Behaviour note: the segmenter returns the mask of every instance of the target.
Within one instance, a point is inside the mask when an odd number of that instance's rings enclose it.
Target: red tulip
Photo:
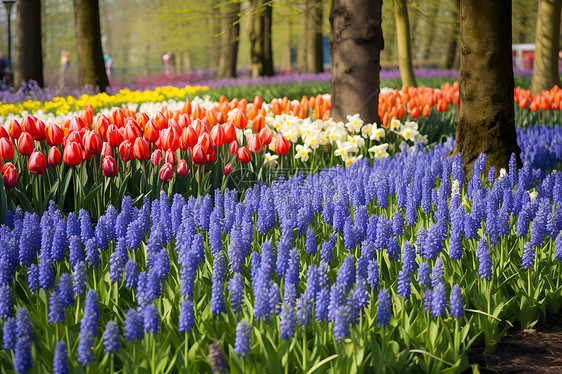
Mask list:
[[[78,116],[74,116],[70,121],[69,124],[69,131],[79,131],[87,126],[83,118]]]
[[[144,128],[144,136],[149,142],[154,143],[159,140],[159,131],[156,125],[153,121],[149,120],[146,124]]]
[[[267,147],[271,142],[273,134],[272,133],[270,129],[266,126],[259,132],[259,136],[262,142],[263,146]]]
[[[161,131],[160,132],[160,140],[161,146],[163,150],[167,150],[170,149],[175,152],[179,147],[179,138],[176,134],[174,130],[171,128],[167,128]]]
[[[233,120],[235,126],[239,129],[245,129],[247,126],[247,118],[245,114],[240,110],[236,113],[236,114]]]
[[[10,136],[6,128],[2,126],[0,126],[0,138],[6,138],[10,139]]]
[[[134,120],[130,118],[127,121],[127,125],[126,125],[124,134],[124,138],[128,140],[132,143],[139,137],[141,136],[141,133],[135,120]]]
[[[46,127],[45,129],[46,137],[46,141],[49,146],[56,146],[61,145],[64,139],[64,133],[62,129],[57,125],[53,123],[49,123]]]
[[[35,129],[33,133],[32,134],[34,138],[34,140],[41,141],[42,141],[46,139],[45,124],[42,120],[36,120],[34,126],[35,124]]]
[[[287,154],[289,152],[290,146],[288,140],[282,135],[281,135],[276,139],[275,146],[275,152],[281,155]]]
[[[188,127],[191,123],[191,118],[186,114],[184,113],[180,115],[178,119],[178,123],[180,127],[180,128],[184,129]]]
[[[98,154],[101,152],[103,143],[101,138],[96,132],[92,130],[85,135],[84,140],[84,147],[87,152],[93,155],[94,154]]]
[[[102,172],[105,177],[111,178],[117,176],[118,173],[117,166],[115,159],[111,156],[107,156],[103,158],[102,167]]]
[[[237,157],[240,162],[244,164],[245,164],[249,163],[251,159],[251,155],[249,150],[245,147],[244,146],[240,147],[237,153]]]
[[[13,164],[11,163],[6,163],[2,169],[2,175],[4,184],[7,189],[11,189],[15,187],[17,183],[17,170]]]
[[[162,153],[161,149],[157,149],[152,153],[151,157],[151,161],[154,166],[158,166],[162,161],[163,157],[162,158]]]
[[[114,109],[112,113],[113,121],[114,125],[119,128],[123,127],[124,126],[124,122],[126,117],[122,109],[120,108],[116,108],[118,109]]]
[[[35,117],[31,116],[27,116],[23,118],[22,117],[21,127],[21,131],[23,132],[27,132],[31,134],[35,131]]]
[[[66,165],[71,166],[76,166],[81,163],[82,159],[81,149],[79,144],[75,142],[68,142],[64,150],[63,156],[63,160]]]
[[[211,133],[211,138],[216,146],[220,147],[221,146],[225,143],[225,132],[223,126],[219,124],[217,124],[212,128]]]
[[[140,160],[144,160],[149,158],[150,156],[150,151],[148,143],[144,138],[140,137],[139,137],[135,139],[133,147],[133,155],[136,159]]]
[[[18,152],[22,155],[28,156],[32,154],[35,148],[32,136],[30,134],[26,132],[22,132],[19,139],[18,140]]]
[[[101,138],[104,139],[106,138],[106,133],[109,126],[111,125],[108,118],[105,115],[101,114],[97,117],[95,124],[94,125],[94,131],[96,131]]]
[[[173,165],[169,163],[165,163],[161,168],[159,174],[160,179],[165,182],[171,180],[173,176]]]
[[[8,131],[10,135],[13,139],[18,139],[21,134],[22,130],[20,125],[18,121],[16,119],[12,119],[10,122],[8,129]]]
[[[207,162],[211,163],[215,162],[217,158],[216,152],[213,147],[212,150],[212,151],[206,155]]]
[[[82,156],[82,160],[86,161],[90,160],[93,156],[93,154],[92,154],[87,151],[83,149],[82,150],[81,152]]]
[[[203,148],[200,144],[196,144],[192,149],[192,159],[193,163],[197,165],[201,165],[205,164],[207,160],[206,158],[206,154]]]
[[[227,163],[229,164],[225,165],[224,170],[224,175],[227,176],[231,173],[232,168],[232,164],[231,163]]]
[[[180,176],[187,176],[189,171],[187,162],[183,159],[179,161],[177,168],[177,175]]]
[[[196,131],[194,127],[190,126],[183,130],[182,134],[185,138],[185,142],[186,141],[189,147],[194,147],[197,143],[198,136]]]
[[[46,169],[47,165],[45,157],[42,152],[33,152],[30,157],[28,161],[28,168],[31,173],[40,175],[44,173]]]
[[[69,142],[75,142],[81,145],[82,143],[82,139],[79,132],[77,131],[73,131],[71,132],[70,132],[63,143],[65,145]]]
[[[122,143],[123,139],[123,138],[116,125],[110,125],[107,130],[106,133],[106,139],[112,147],[116,147],[120,145]]]
[[[58,148],[53,146],[50,150],[48,156],[48,163],[51,165],[59,165],[61,162],[61,158],[62,160],[61,154]]]
[[[128,140],[125,140],[120,144],[119,149],[119,153],[123,161],[127,162],[133,159],[133,154],[131,144]]]
[[[107,142],[103,142],[101,151],[101,155],[102,159],[108,156],[112,156],[112,149],[111,145]]]
[[[230,155],[233,156],[238,153],[238,144],[236,140],[232,142],[231,141],[229,148]]]
[[[154,120],[154,121],[157,127],[160,131],[168,127],[168,121],[167,119],[161,111],[160,111],[155,115]]]
[[[4,160],[6,160],[11,159],[14,155],[14,149],[13,144],[9,139],[5,138],[0,138],[0,158]]]
[[[247,144],[250,151],[254,153],[258,153],[261,152],[262,148],[262,143],[260,138],[258,134],[253,134],[249,136]]]
[[[255,105],[257,109],[261,109],[263,102],[260,96],[256,95],[254,99],[254,105]]]
[[[232,122],[228,122],[225,126],[224,128],[225,132],[225,143],[232,143],[235,139],[236,141],[236,129],[233,123]]]
[[[136,120],[140,128],[144,128],[146,124],[150,121],[148,114],[144,113],[138,113],[136,116]]]
[[[203,148],[204,152],[207,154],[211,152],[211,150],[214,150],[214,143],[209,133],[203,133],[199,136],[198,140],[198,144],[200,144]]]

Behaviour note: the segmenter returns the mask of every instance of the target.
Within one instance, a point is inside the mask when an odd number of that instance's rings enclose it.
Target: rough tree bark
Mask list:
[[[534,95],[541,93],[542,90],[549,90],[555,85],[560,86],[560,80],[558,68],[558,63],[559,41],[561,16],[562,0],[539,0],[538,6],[535,41],[536,47],[531,90]]]
[[[380,52],[384,46],[381,23],[382,0],[333,0],[330,16],[331,31],[330,36],[330,46],[332,73],[331,80],[331,115],[337,121],[346,121],[346,115],[359,114],[364,123],[380,123],[378,111],[378,99],[380,88]]]
[[[402,84],[408,86],[416,86],[416,82],[412,62],[412,53],[410,31],[410,26],[407,7],[406,0],[394,0],[394,7],[396,30],[399,67]]]
[[[272,51],[271,38],[272,14],[272,8],[271,3],[266,0],[250,0],[250,6],[252,10],[249,25],[249,33],[251,56],[251,77],[266,76],[273,76],[274,72]]]
[[[487,154],[487,169],[494,165],[496,172],[503,168],[508,169],[509,160],[512,153],[520,155],[520,149],[516,141],[513,94],[514,84],[511,49],[512,39],[511,11],[512,7],[511,0],[460,0],[460,11],[461,55],[459,87],[460,106],[455,135],[456,139],[454,153],[462,152],[463,167],[467,179],[471,176],[475,160],[481,152]]]
[[[78,63],[78,81],[81,88],[88,86],[96,87],[104,93],[108,85],[108,79],[106,74],[101,43],[101,34],[99,16],[99,5],[98,0],[74,0],[75,29],[76,31]]]
[[[236,77],[236,73],[240,26],[239,21],[240,3],[237,1],[221,6],[222,17],[221,24],[222,32],[220,50],[220,55],[218,71],[219,78],[232,78]]]
[[[306,39],[307,45],[307,72],[316,74],[323,71],[323,61],[322,38],[322,0],[308,0],[308,8],[310,13],[307,17],[308,22],[307,29],[307,35]]]
[[[34,0],[18,0],[16,12],[16,39],[14,73],[14,84],[16,91],[20,87],[22,83],[32,80],[36,81],[41,88],[44,85],[43,78],[41,19],[41,2]]]

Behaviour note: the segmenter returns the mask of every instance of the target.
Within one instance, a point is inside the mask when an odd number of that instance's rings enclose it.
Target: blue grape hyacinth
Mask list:
[[[238,324],[236,328],[236,334],[234,352],[240,355],[245,358],[247,354],[250,350],[251,336],[251,327],[249,323],[245,320],[241,320]]]

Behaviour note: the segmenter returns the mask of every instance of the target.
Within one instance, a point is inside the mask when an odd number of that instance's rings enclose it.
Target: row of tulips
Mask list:
[[[95,224],[86,210],[65,215],[52,203],[43,215],[17,210],[6,215],[6,225],[0,227],[0,314],[4,349],[0,353],[2,372],[65,373],[71,368],[93,372],[248,372],[285,370],[304,372],[362,372],[370,370],[405,372],[462,372],[470,367],[466,352],[474,344],[483,344],[491,352],[507,329],[516,322],[526,329],[562,307],[562,173],[534,169],[528,161],[519,171],[513,156],[509,171],[485,173],[485,155],[475,162],[473,179],[465,182],[460,155],[447,157],[454,144],[450,141],[427,151],[422,145],[376,161],[372,166],[362,159],[346,169],[341,167],[275,181],[270,186],[260,183],[244,192],[230,189],[187,199],[162,193],[157,200],[134,203],[130,195],[124,198],[119,210],[109,205]]]

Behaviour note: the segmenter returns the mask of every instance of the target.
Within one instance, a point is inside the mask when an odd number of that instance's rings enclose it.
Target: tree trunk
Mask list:
[[[560,80],[558,68],[559,37],[560,33],[561,10],[562,4],[562,0],[539,0],[537,18],[535,40],[536,47],[531,90],[534,95],[540,94],[542,90],[549,90],[556,85],[560,86]]]
[[[430,7],[428,10],[426,23],[423,29],[422,43],[420,47],[420,51],[419,58],[425,60],[429,58],[431,51],[431,47],[434,42],[435,29],[436,19],[438,11],[438,4],[431,4],[427,5]]]
[[[408,86],[416,86],[416,82],[412,62],[412,55],[410,31],[408,12],[406,0],[395,0],[394,5],[395,20],[396,26],[397,43],[399,67],[402,84]]]
[[[14,83],[16,91],[23,82],[27,82],[34,79],[41,88],[44,84],[43,77],[41,19],[41,2],[34,0],[18,0],[16,12],[16,37]]]
[[[221,32],[222,23],[219,19],[220,15],[220,11],[217,7],[218,2],[217,0],[213,0],[211,7],[213,15],[208,19],[210,29],[212,33],[211,38],[210,48],[208,49],[209,65],[210,69],[214,71],[218,71],[219,67],[220,59],[220,52],[222,45],[222,38],[217,37]]]
[[[104,93],[108,85],[108,79],[106,74],[101,43],[101,34],[99,16],[99,9],[98,0],[74,0],[74,7],[78,62],[78,81],[81,88],[88,86],[96,87]]]
[[[511,32],[511,0],[461,0],[460,6],[461,58],[459,86],[460,106],[455,135],[456,139],[454,153],[462,152],[463,167],[467,180],[471,175],[475,161],[481,152],[487,154],[487,169],[493,166],[498,173],[501,168],[508,169],[509,160],[512,153],[519,155],[520,151],[516,138],[513,95],[514,85],[511,48],[512,41]]]
[[[301,4],[304,9],[303,13],[300,18],[299,22],[300,32],[299,31],[300,36],[297,43],[297,69],[299,73],[307,72],[307,40],[306,36],[308,35],[307,28],[308,30],[308,18],[310,17],[310,13],[307,8],[307,4],[306,0]]]
[[[358,114],[365,123],[380,123],[378,111],[378,99],[380,88],[380,52],[384,46],[381,25],[382,0],[333,0],[330,16],[331,31],[330,36],[330,47],[332,71],[331,84],[331,114],[335,121],[346,121],[346,115]]]
[[[449,30],[447,38],[447,42],[445,50],[441,60],[441,69],[452,69],[454,65],[455,57],[458,48],[459,34],[459,27],[458,23],[459,15],[459,0],[453,0],[452,3],[455,9],[449,12],[451,24]]]
[[[317,74],[323,71],[322,39],[322,0],[308,0],[308,5],[309,13],[307,17],[308,22],[307,29],[307,35],[306,39],[307,45],[307,70],[308,72]]]
[[[226,4],[221,7],[223,13],[222,17],[221,26],[222,30],[218,74],[218,78],[232,78],[236,77],[237,58],[239,39],[239,30],[240,26],[239,22],[240,4],[237,0],[229,4]]]
[[[249,34],[251,49],[251,77],[266,76],[273,76],[274,72],[271,39],[272,13],[272,6],[267,0],[251,0],[250,4],[252,11],[249,29]]]

